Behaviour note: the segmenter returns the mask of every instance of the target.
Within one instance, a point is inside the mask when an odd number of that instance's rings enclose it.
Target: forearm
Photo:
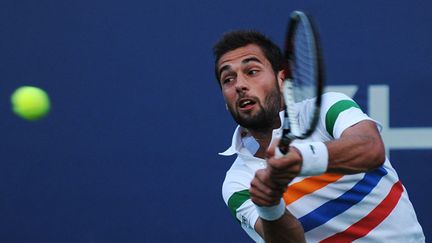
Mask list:
[[[369,171],[382,165],[385,160],[385,151],[383,143],[374,123],[369,121],[364,121],[345,131],[339,139],[327,142],[326,143],[329,155],[328,172],[350,174]]]
[[[285,211],[285,213],[280,219],[273,221],[267,221],[260,218],[257,221],[255,225],[255,229],[267,243],[281,242],[286,243],[292,242],[298,243],[305,242],[304,232],[302,227],[300,223],[289,211]]]

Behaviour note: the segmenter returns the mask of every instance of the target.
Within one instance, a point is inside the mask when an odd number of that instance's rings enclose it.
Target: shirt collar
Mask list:
[[[219,155],[226,156],[230,156],[236,154],[240,154],[244,147],[244,145],[242,140],[245,136],[249,135],[248,134],[247,130],[239,125],[236,129],[233,135],[232,139],[232,143],[230,147],[226,150],[223,152],[219,153]],[[284,116],[284,111],[280,111],[282,112],[279,112],[279,116],[281,123],[281,127],[273,130],[272,135],[272,141],[276,138],[280,138],[282,134],[282,128]]]

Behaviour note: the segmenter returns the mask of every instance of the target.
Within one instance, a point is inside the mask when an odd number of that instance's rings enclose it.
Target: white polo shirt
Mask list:
[[[306,240],[312,242],[425,242],[424,235],[406,191],[399,179],[389,160],[387,159],[381,167],[369,172],[352,175],[333,174],[327,173],[318,176],[302,177],[295,178],[289,185],[283,197],[288,209],[300,222],[304,228]],[[266,161],[254,156],[259,146],[247,130],[239,126],[234,133],[231,147],[221,154],[227,156],[237,154],[236,159],[226,175],[222,189],[223,198],[232,213],[249,236],[257,242],[264,242],[262,238],[255,232],[254,227],[258,217],[255,207],[250,198],[249,190],[251,182],[257,170],[265,167]],[[325,93],[323,97],[323,103],[317,128],[307,140],[296,140],[292,143],[319,141],[323,142],[339,138],[345,129],[363,120],[371,120],[352,99],[342,93]],[[314,104],[310,100],[297,104],[297,115],[301,125],[308,124],[309,117],[307,112]],[[273,130],[273,139],[281,137],[281,128]],[[283,111],[280,115],[282,120]]]

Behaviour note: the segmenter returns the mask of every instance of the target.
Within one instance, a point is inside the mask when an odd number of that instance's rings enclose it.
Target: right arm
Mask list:
[[[278,242],[305,242],[304,230],[301,224],[294,215],[293,215],[286,209],[284,213],[278,220],[270,221],[266,220],[259,217],[255,224],[255,230],[267,243]],[[252,180],[250,189],[249,189],[253,203],[258,206],[264,207],[273,206],[279,204],[284,193],[289,182],[287,180],[286,184],[275,184],[274,181],[269,178],[275,176],[274,172],[271,167],[267,167],[266,169],[258,170],[255,175],[254,179]],[[298,156],[294,153],[290,153],[291,156]],[[295,178],[294,174],[292,178]]]
[[[280,219],[273,221],[267,221],[260,218],[256,221],[255,228],[256,232],[267,242],[285,242],[290,243],[288,242],[298,243],[305,242],[304,233],[303,229],[300,223],[290,212],[286,210],[284,215]]]

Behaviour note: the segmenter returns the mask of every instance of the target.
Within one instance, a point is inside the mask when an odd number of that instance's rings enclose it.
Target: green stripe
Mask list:
[[[357,103],[351,100],[341,100],[332,105],[328,111],[327,110],[326,119],[326,128],[328,133],[333,137],[333,131],[336,120],[340,113],[350,108],[355,107],[360,109],[360,108]]]
[[[250,194],[248,189],[234,193],[229,199],[228,202],[228,206],[233,216],[237,219],[236,216],[237,209],[247,200],[250,198]]]

